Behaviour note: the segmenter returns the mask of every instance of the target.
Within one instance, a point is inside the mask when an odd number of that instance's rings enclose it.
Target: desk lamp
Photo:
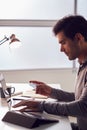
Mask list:
[[[16,38],[15,34],[13,34],[9,37],[5,36],[1,41],[0,39],[0,45],[1,45],[7,41],[10,40],[9,45],[10,45],[15,42],[16,44],[16,42],[20,42],[21,41],[17,38]]]

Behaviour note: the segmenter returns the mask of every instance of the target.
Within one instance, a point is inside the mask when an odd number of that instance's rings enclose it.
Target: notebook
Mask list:
[[[35,90],[26,90],[28,91],[24,91],[22,95],[24,97],[28,97],[41,99],[47,99],[47,96],[42,95],[40,94],[36,94]]]

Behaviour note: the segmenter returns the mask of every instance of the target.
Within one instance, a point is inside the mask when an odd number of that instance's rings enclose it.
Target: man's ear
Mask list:
[[[75,39],[78,41],[80,41],[84,40],[84,38],[82,34],[80,33],[76,33],[75,35]]]

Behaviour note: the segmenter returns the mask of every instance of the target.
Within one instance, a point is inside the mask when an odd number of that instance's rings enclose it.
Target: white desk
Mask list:
[[[54,117],[59,119],[59,123],[52,123],[40,126],[41,127],[34,128],[34,130],[55,130],[53,129],[58,130],[71,130],[71,128],[70,123],[68,118],[66,117],[65,117],[56,116]],[[0,130],[29,130],[31,129],[27,128],[16,125],[5,122],[2,121],[2,119],[7,111],[8,111],[8,108],[5,101],[1,99],[0,102]],[[18,84],[14,84],[14,88],[15,86],[16,85]],[[19,83],[18,85],[20,86]]]

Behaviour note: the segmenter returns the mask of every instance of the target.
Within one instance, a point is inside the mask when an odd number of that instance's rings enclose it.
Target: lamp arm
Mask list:
[[[0,39],[0,45],[1,45],[10,39],[5,36],[1,41]]]

